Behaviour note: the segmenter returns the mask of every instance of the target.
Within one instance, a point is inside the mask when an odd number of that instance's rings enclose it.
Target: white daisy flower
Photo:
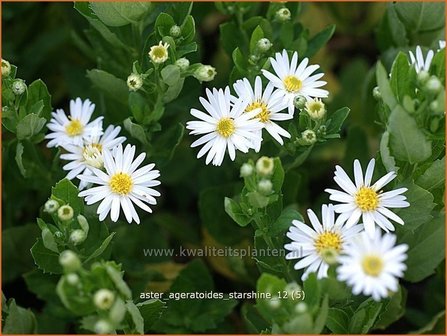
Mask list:
[[[245,153],[257,143],[262,141],[260,131],[263,125],[255,116],[261,112],[261,108],[244,113],[247,107],[247,103],[240,100],[235,100],[231,97],[229,87],[224,90],[220,89],[206,90],[207,100],[200,96],[200,102],[205,109],[206,113],[196,109],[191,109],[191,115],[201,120],[187,122],[186,128],[191,130],[190,134],[195,135],[202,135],[199,139],[192,143],[191,147],[203,146],[198,153],[197,158],[203,157],[207,152],[206,164],[212,163],[213,165],[220,166],[227,150],[231,160],[235,161],[236,149]]]
[[[386,192],[382,192],[382,188],[397,176],[394,171],[388,173],[371,185],[371,182],[374,170],[375,160],[371,159],[368,165],[364,177],[359,160],[354,160],[354,175],[355,185],[351,180],[346,173],[340,166],[336,166],[334,181],[344,190],[342,191],[331,189],[324,190],[330,194],[330,200],[337,201],[343,203],[334,206],[334,211],[340,214],[336,222],[342,222],[346,221],[346,226],[349,227],[359,222],[361,216],[366,231],[371,237],[374,235],[375,223],[387,232],[395,229],[393,225],[389,219],[403,225],[404,223],[402,219],[387,208],[402,208],[410,206],[405,197],[401,194],[407,191],[407,188],[401,188]]]
[[[282,121],[291,119],[294,117],[287,113],[279,113],[287,107],[287,103],[283,98],[283,93],[278,90],[274,91],[274,87],[270,82],[263,92],[261,77],[257,76],[255,79],[255,84],[253,88],[247,78],[235,82],[234,88],[239,99],[248,104],[244,112],[250,112],[256,109],[260,108],[261,112],[254,117],[263,123],[264,127],[273,138],[282,145],[284,144],[282,137],[290,138],[291,135],[284,129],[277,125],[274,121]],[[255,151],[258,152],[261,146],[261,142],[255,143]]]
[[[123,136],[117,137],[122,127],[110,125],[105,131],[102,136],[95,136],[90,138],[84,142],[83,146],[71,145],[73,144],[61,145],[68,153],[62,154],[60,159],[72,161],[63,166],[63,169],[69,171],[66,177],[67,179],[71,180],[79,175],[83,173],[86,174],[91,175],[90,168],[92,167],[100,169],[104,168],[103,149],[111,150],[118,145],[124,142],[127,139]],[[79,187],[81,191],[89,184],[82,180]]]
[[[83,102],[79,97],[75,100],[70,100],[70,116],[67,117],[63,109],[59,109],[55,112],[51,112],[53,117],[47,125],[47,126],[52,132],[46,135],[45,138],[50,140],[47,145],[47,147],[57,147],[63,145],[70,144],[82,146],[84,139],[94,136],[100,136],[102,133],[102,121],[103,117],[100,117],[91,122],[90,121],[93,112],[95,108],[95,104],[91,103],[88,99]]]
[[[444,49],[446,46],[446,41],[444,40],[439,40],[439,47],[438,51]]]
[[[425,59],[425,61],[420,46],[416,46],[416,57],[411,50],[409,52],[411,63],[411,64],[415,66],[416,72],[418,73],[421,71],[427,71],[428,73],[434,54],[433,50],[429,50]]]
[[[398,292],[398,278],[403,277],[403,273],[406,269],[406,265],[403,263],[407,258],[406,252],[409,245],[403,244],[395,246],[396,242],[396,236],[388,233],[381,236],[381,232],[377,228],[372,238],[365,232],[363,232],[352,240],[346,247],[343,253],[339,258],[340,265],[337,268],[337,277],[339,281],[344,281],[352,287],[353,294],[357,295],[361,293],[368,296],[372,296],[374,300],[378,301],[389,296],[391,292]]]
[[[294,265],[294,269],[301,269],[305,268],[302,278],[303,282],[308,276],[312,272],[317,273],[317,278],[321,279],[327,276],[329,265],[336,262],[340,253],[344,250],[346,243],[364,229],[362,225],[356,225],[348,228],[343,224],[334,224],[335,213],[332,205],[322,205],[322,225],[312,209],[307,211],[309,219],[313,229],[301,221],[293,220],[292,225],[287,233],[287,237],[292,238],[292,242],[284,246],[286,250],[291,251],[286,255],[286,259],[302,259]]]
[[[325,75],[322,72],[311,76],[320,66],[318,65],[308,65],[309,61],[308,58],[303,59],[298,66],[298,53],[294,52],[291,60],[289,63],[289,57],[286,50],[283,50],[282,54],[276,53],[275,58],[270,58],[271,64],[275,72],[275,74],[263,69],[262,72],[270,81],[275,86],[283,93],[288,104],[288,108],[289,114],[293,115],[294,111],[294,98],[299,95],[303,96],[307,99],[316,98],[324,98],[328,97],[328,91],[320,88],[326,84],[326,82],[318,80]]]
[[[152,205],[156,205],[156,198],[161,194],[152,188],[161,184],[157,179],[160,175],[158,170],[153,170],[155,165],[151,164],[138,168],[145,158],[146,154],[142,152],[134,161],[135,150],[135,146],[127,145],[124,150],[120,143],[113,151],[113,157],[111,151],[103,149],[103,155],[105,172],[94,167],[90,168],[94,175],[79,175],[78,178],[83,181],[99,185],[83,191],[78,195],[85,198],[86,204],[90,205],[101,201],[97,211],[100,221],[104,220],[109,213],[112,221],[117,222],[122,208],[126,219],[130,224],[133,220],[138,224],[141,222],[135,209],[134,204],[146,211],[152,213],[151,209],[147,204]]]

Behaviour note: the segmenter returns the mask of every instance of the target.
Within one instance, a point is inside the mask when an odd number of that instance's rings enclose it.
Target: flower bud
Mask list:
[[[3,59],[1,61],[1,73],[3,77],[8,77],[10,75],[11,71],[11,66],[9,62]]]
[[[256,170],[259,175],[264,176],[270,176],[273,172],[274,167],[274,163],[273,159],[265,156],[259,158],[256,163]]]
[[[161,40],[158,45],[152,46],[148,54],[153,63],[157,64],[161,64],[165,62],[168,58],[169,54],[168,53],[169,44],[167,43],[163,43]]]
[[[279,9],[276,13],[275,16],[278,21],[283,22],[289,21],[291,18],[291,13],[289,9],[284,7],[284,8]]]
[[[280,307],[281,303],[280,299],[277,297],[272,297],[268,302],[269,306],[273,309],[278,309]]]
[[[175,63],[175,65],[179,67],[182,71],[186,70],[189,66],[190,65],[190,61],[186,58],[179,58]]]
[[[93,298],[95,306],[100,309],[102,310],[106,310],[110,308],[113,304],[115,299],[115,294],[111,291],[108,289],[101,289],[97,291],[96,291]]]
[[[304,130],[306,131],[302,132],[302,139],[305,145],[310,145],[314,144],[317,140],[315,132],[312,130]]]
[[[307,304],[303,302],[298,302],[300,303],[296,304],[295,309],[296,313],[301,314],[306,312],[307,310]]]
[[[134,73],[133,73],[129,75],[127,79],[127,85],[130,91],[136,91],[140,89],[143,85],[143,79],[141,75]]]
[[[77,218],[77,220],[82,230],[87,234],[89,230],[89,225],[87,219],[82,215],[78,215]]]
[[[217,73],[214,67],[213,67],[209,65],[202,65],[194,72],[193,76],[201,82],[208,82],[214,79]]]
[[[306,103],[306,98],[298,95],[294,99],[294,104],[295,108],[299,109],[300,110],[304,108]]]
[[[61,221],[68,221],[72,219],[74,214],[73,208],[71,206],[67,205],[62,205],[58,210],[58,216]]]
[[[170,28],[169,35],[175,38],[180,36],[181,34],[181,29],[178,25],[174,25]]]
[[[74,286],[78,284],[79,282],[79,276],[75,273],[70,273],[66,275],[66,280],[70,285]]]
[[[60,239],[64,236],[62,232],[60,231],[56,231],[54,234],[56,238]]]
[[[243,177],[247,177],[252,175],[253,171],[254,170],[252,165],[248,163],[244,163],[241,167],[240,172],[240,176]]]
[[[422,84],[426,83],[430,76],[428,72],[424,70],[421,70],[417,75],[417,81],[421,84]]]
[[[252,64],[256,64],[260,59],[260,57],[258,55],[252,54],[249,57],[249,62]]]
[[[329,248],[325,248],[320,251],[321,258],[329,265],[333,265],[333,264],[337,263],[337,261],[339,254],[334,248],[328,247]]]
[[[44,206],[44,211],[50,214],[54,213],[60,207],[59,203],[55,200],[50,199],[50,200],[47,201]]]
[[[70,240],[74,245],[78,245],[85,241],[85,240],[87,237],[86,233],[83,230],[79,229],[75,229],[70,235]]]
[[[321,125],[318,130],[319,131],[317,131],[319,135],[324,137],[326,135],[327,127],[325,125]]]
[[[259,181],[257,187],[259,192],[264,195],[269,195],[272,191],[273,186],[271,181],[266,179],[262,179],[264,180]]]
[[[15,95],[19,95],[23,94],[26,90],[26,86],[25,82],[21,79],[15,79],[12,84],[12,90]]]
[[[60,254],[59,258],[59,262],[60,264],[64,269],[65,270],[69,272],[74,272],[78,270],[81,266],[81,262],[77,255],[73,251],[69,250],[65,250]]]
[[[311,119],[318,120],[323,118],[326,114],[326,110],[325,105],[321,100],[322,99],[315,98],[317,99],[312,99],[306,102],[305,104],[305,108]]]
[[[103,319],[99,320],[95,323],[94,328],[95,333],[100,334],[108,334],[112,332],[113,330],[113,328],[111,324],[106,320]]]
[[[256,45],[259,50],[259,51],[264,52],[268,51],[272,46],[272,44],[269,39],[265,38],[261,38],[257,43]]]
[[[438,93],[442,90],[442,85],[438,78],[435,76],[431,76],[427,81],[425,85],[426,90],[433,94],[437,94]]]
[[[382,98],[380,90],[378,86],[375,86],[372,93],[374,98],[377,100],[381,100]]]
[[[437,113],[435,112],[440,112],[438,111],[440,106],[439,102],[435,100],[436,101],[432,101],[429,106],[431,111]]]

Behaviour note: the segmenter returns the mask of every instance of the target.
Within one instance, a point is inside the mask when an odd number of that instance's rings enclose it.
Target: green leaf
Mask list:
[[[222,24],[221,24],[219,28],[220,28],[220,39],[222,43],[222,46],[228,55],[232,55],[233,51],[234,50],[238,47],[239,43],[237,38],[234,37],[241,35],[240,34],[240,32],[236,24],[232,22],[226,22]]]
[[[55,185],[52,189],[52,196],[59,200],[61,200],[73,208],[75,214],[83,213],[84,206],[82,198],[78,197],[79,192],[78,188],[70,181],[68,179],[64,178]]]
[[[280,194],[284,180],[284,175],[285,175],[283,167],[280,159],[276,157],[275,159],[274,157],[274,168],[273,173],[271,177],[271,181],[273,186],[273,189],[275,193]]]
[[[344,310],[337,308],[329,308],[328,315],[326,322],[327,327],[332,333],[337,334],[346,334],[348,333],[348,329],[350,317]]]
[[[257,42],[262,38],[264,37],[264,33],[261,27],[259,26],[257,26],[254,30],[251,36],[249,48],[250,48],[250,53],[252,53],[253,54],[256,50],[257,46]]]
[[[115,232],[112,232],[101,244],[84,262],[85,263],[87,263],[97,257],[104,253],[104,252],[107,248],[112,240],[115,234]]]
[[[311,57],[321,48],[329,41],[335,31],[335,25],[329,25],[321,31],[314,36],[309,40],[306,52],[305,57]]]
[[[32,256],[36,265],[45,273],[60,274],[62,273],[62,269],[59,263],[59,254],[46,248],[43,243],[41,239],[38,239],[36,243],[32,246],[31,251]]]
[[[312,309],[318,307],[321,299],[322,292],[321,283],[317,278],[316,274],[314,273],[310,273],[308,277],[304,282],[304,292],[307,294],[305,300],[306,304]],[[310,296],[309,293],[313,293]]]
[[[406,208],[396,209],[395,213],[401,217],[405,224],[402,228],[404,230],[413,230],[413,231],[433,218],[431,214],[433,208],[435,207],[433,195],[428,191],[413,183],[409,183],[402,186],[409,188],[405,195],[407,200],[410,204],[410,206]]]
[[[224,204],[226,213],[240,226],[244,227],[248,225],[251,221],[251,218],[244,213],[241,207],[237,202],[230,198],[226,197],[225,196]]]
[[[437,52],[434,56],[432,62],[430,66],[430,74],[434,75],[439,78],[439,79],[443,84],[445,81],[445,69],[446,71],[445,62],[445,56],[446,58],[445,52],[445,48],[440,51]]]
[[[399,160],[408,162],[412,164],[424,161],[430,157],[432,153],[431,145],[431,141],[427,140],[423,132],[417,125],[415,120],[400,106],[396,105],[391,114],[389,120],[388,130],[390,134],[390,147],[394,157]]]
[[[371,297],[362,303],[356,310],[353,315],[350,321],[349,328],[349,333],[359,333],[364,334],[369,332],[373,326],[381,310],[383,303],[374,301]]]
[[[121,103],[128,101],[129,91],[126,82],[122,79],[118,78],[111,74],[102,70],[94,69],[87,71],[87,77],[90,79],[94,86],[98,88],[108,95],[111,98]]]
[[[23,164],[22,158],[24,151],[24,147],[22,143],[20,142],[18,142],[16,148],[16,152],[15,159],[18,167],[22,176],[26,177],[26,170]]]
[[[172,158],[177,147],[180,143],[183,137],[184,133],[184,128],[183,124],[179,123],[171,126],[165,130],[158,136],[154,136],[154,147],[153,158],[158,164],[162,166],[168,163]]]
[[[414,78],[410,78],[410,69],[413,69],[410,66],[407,55],[401,52],[400,52],[395,59],[391,69],[390,86],[393,91],[395,96],[399,102],[403,102],[405,95],[413,95],[415,91],[415,86],[416,74],[414,71]]]
[[[239,47],[235,48],[231,55],[236,68],[239,72],[240,74],[244,74],[247,72],[248,64],[246,57],[243,55]]]
[[[38,79],[33,82],[28,86],[27,93],[27,101],[26,106],[28,111],[30,111],[32,106],[40,101],[42,102],[43,106],[39,116],[49,120],[51,116],[52,107],[51,106],[51,96],[48,91],[46,84],[42,80]],[[30,112],[26,113],[29,114]]]
[[[381,62],[378,62],[376,68],[376,78],[379,89],[384,103],[392,110],[396,107],[397,103],[397,101],[392,90],[390,83],[388,79],[388,74]]]
[[[107,26],[103,24],[91,10],[88,2],[77,1],[79,2],[75,2],[74,7],[78,12],[86,18],[93,28],[95,28],[98,32],[104,39],[106,41],[112,46],[116,48],[120,48],[128,51],[128,47],[118,38],[116,34],[112,33]]]
[[[132,122],[131,118],[128,118],[124,120],[123,124],[125,129],[129,132],[132,137],[140,141],[142,144],[147,145],[149,144],[148,141],[144,128],[140,125]]]
[[[436,160],[432,163],[428,169],[417,179],[416,183],[423,188],[429,191],[432,191],[445,186],[445,157],[441,158],[443,159]]]
[[[95,1],[89,3],[90,7],[100,20],[106,25],[114,27],[118,27],[126,25],[130,23],[137,23],[140,18],[145,15],[149,11],[151,7],[151,3],[147,2],[141,2],[137,1],[129,2],[93,2]]]
[[[327,132],[327,134],[337,134],[339,133],[344,122],[350,112],[350,110],[348,107],[344,107],[331,114],[328,121]]]
[[[133,302],[132,300],[128,300],[127,302],[126,300],[126,308],[130,316],[134,326],[134,330],[139,334],[144,334],[144,320],[138,308]]]
[[[433,319],[427,324],[423,327],[414,332],[411,333],[413,334],[418,334],[416,335],[425,334],[444,334],[445,330],[445,311],[441,311],[433,317]]]
[[[426,223],[413,233],[408,233],[402,237],[401,242],[408,244],[410,248],[407,254],[408,258],[406,261],[407,269],[405,273],[405,279],[411,282],[418,282],[433,274],[437,266],[445,259],[445,216],[443,215]]]
[[[35,223],[30,223],[25,225],[15,226],[8,228],[4,228],[2,234],[3,241],[2,250],[2,282],[7,283],[22,275],[22,274],[31,270],[35,267],[30,252],[30,248],[32,247],[40,233],[39,229]],[[10,267],[10,265],[14,265],[14,267]]]
[[[194,40],[195,36],[195,24],[194,17],[190,15],[188,15],[185,19],[185,20],[181,27],[181,35],[183,39],[182,43],[186,44],[191,42]]]
[[[174,65],[170,64],[172,65],[168,65],[161,70],[161,76],[164,82],[165,83],[170,86],[176,85],[180,79],[180,70],[178,66]]]
[[[393,293],[391,297],[385,300],[384,305],[372,329],[384,329],[388,327],[392,323],[396,321],[403,316],[405,312],[406,300],[406,292],[403,287],[399,287],[398,293]]]
[[[385,131],[382,136],[380,142],[380,154],[382,161],[383,164],[387,171],[388,172],[394,171],[396,172],[400,169],[396,165],[395,159],[394,158],[391,154],[389,146],[389,142],[390,134],[388,131]]]
[[[283,209],[281,213],[281,214],[271,226],[269,229],[269,234],[273,237],[277,237],[284,234],[289,228],[292,224],[292,221],[295,220],[303,221],[303,218],[301,214],[295,209],[291,207],[286,207],[288,208]]]
[[[150,299],[140,303],[135,304],[139,310],[142,317],[144,321],[144,332],[149,332],[154,323],[159,320],[160,317],[165,306],[165,303],[162,301],[154,299]]]
[[[245,322],[248,332],[252,334],[264,334],[268,329],[269,331],[270,326],[265,319],[261,316],[259,312],[253,304],[246,303],[242,306],[241,313],[242,311],[242,316]]]
[[[147,121],[150,113],[150,109],[148,103],[148,102],[140,93],[136,92],[130,92],[128,100],[129,106],[130,109],[134,118],[138,123],[143,124]]]
[[[42,231],[42,241],[45,247],[50,250],[57,253],[59,252],[58,249],[55,239],[54,235],[53,234],[48,228],[44,228]]]
[[[123,279],[123,272],[121,272],[116,268],[114,263],[109,262],[105,264],[107,273],[120,293],[127,299],[130,299],[132,295],[131,290]]]
[[[158,16],[155,23],[155,31],[162,37],[171,35],[169,33],[172,26],[176,25],[176,23],[172,17],[172,16],[166,13],[162,12]]]
[[[5,319],[2,332],[4,334],[32,334],[36,333],[37,325],[35,317],[31,310],[22,308],[17,305],[13,298],[8,305],[8,314]]]
[[[37,114],[32,113],[27,115],[17,123],[17,128],[16,132],[18,140],[29,139],[38,134],[42,129],[46,123],[46,119],[38,116]]]
[[[281,279],[274,275],[267,273],[262,273],[257,282],[256,288],[257,292],[262,293],[269,293],[273,299],[273,297],[278,298],[278,292],[282,292],[287,284],[285,280]],[[270,304],[271,299],[265,298],[256,298],[256,307],[260,313],[263,317],[265,319],[271,323],[274,321],[287,321],[289,318],[289,314],[287,310],[281,309],[276,309],[272,307],[271,302]]]
[[[397,13],[399,18],[410,32],[422,32],[435,30],[443,28],[445,23],[444,12],[445,8],[443,3],[429,2],[404,2],[400,3],[394,3],[393,5]]]
[[[154,326],[155,330],[170,333],[181,330],[187,333],[197,333],[216,328],[233,309],[237,302],[228,298],[226,299],[204,299],[200,300],[194,299],[183,299],[177,300],[173,299],[169,299],[166,310],[163,313],[163,318],[158,321]],[[203,262],[199,259],[195,259],[189,263],[187,267],[182,270],[172,285],[169,293],[165,294],[165,298],[175,293],[214,292],[214,287],[211,275]]]

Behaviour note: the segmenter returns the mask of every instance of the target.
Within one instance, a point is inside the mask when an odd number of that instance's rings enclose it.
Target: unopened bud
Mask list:
[[[252,165],[248,163],[244,163],[241,167],[240,172],[240,176],[243,177],[247,177],[252,175],[254,169]]]
[[[426,90],[433,94],[437,94],[438,93],[442,90],[442,85],[438,78],[435,76],[431,76],[427,81],[425,85]]]
[[[213,67],[209,65],[202,65],[194,72],[193,76],[201,82],[207,82],[212,81],[215,77],[217,73],[214,67]]]
[[[277,20],[283,22],[287,21],[291,19],[291,13],[289,9],[284,7],[284,8],[279,9],[276,13],[275,16]]]
[[[9,62],[3,59],[1,61],[1,73],[3,77],[8,77],[10,75],[11,71],[11,66]]]
[[[61,221],[68,221],[72,219],[74,214],[73,208],[71,206],[67,205],[62,205],[58,210],[58,216]]]
[[[55,200],[53,200],[51,199],[47,201],[44,206],[44,211],[50,214],[54,213],[59,207],[60,206],[58,202]]]
[[[79,282],[79,276],[75,273],[71,273],[66,275],[66,280],[70,285],[74,286],[78,284]]]
[[[274,160],[271,158],[264,156],[260,158],[259,158],[256,163],[256,170],[259,175],[264,176],[269,176],[273,173],[274,165]]]
[[[81,266],[81,262],[78,257],[73,251],[69,250],[65,250],[60,254],[59,258],[59,262],[64,269],[69,272],[73,272],[78,270]]]
[[[94,295],[94,303],[96,307],[102,310],[106,310],[110,308],[113,304],[115,299],[115,294],[111,291],[108,289],[99,289]]]
[[[306,98],[302,96],[296,96],[294,99],[294,104],[295,108],[299,109],[300,110],[304,108],[306,103]]]
[[[421,70],[417,75],[417,79],[420,84],[424,84],[428,80],[430,76],[428,72],[424,70]]]
[[[260,181],[259,180],[257,188],[259,192],[264,195],[269,195],[272,191],[273,186],[271,181],[269,180],[264,179]]]
[[[259,51],[264,52],[268,51],[272,46],[272,44],[269,39],[265,38],[261,38],[257,43],[257,49],[258,47]]]
[[[307,304],[303,302],[299,302],[295,307],[295,309],[296,313],[301,314],[306,312],[307,310]]]
[[[107,321],[103,319],[100,320],[95,323],[94,328],[95,333],[100,334],[108,334],[112,332],[112,325]]]
[[[79,229],[75,229],[70,235],[70,240],[74,245],[78,245],[85,241],[85,240],[87,237],[86,233],[83,230]]]
[[[170,29],[169,34],[171,35],[169,36],[175,37],[179,37],[181,34],[181,28],[177,25],[173,25]]]
[[[372,93],[374,98],[377,100],[381,100],[382,98],[380,90],[378,86],[375,86]]]
[[[15,95],[19,95],[23,94],[26,90],[26,86],[25,82],[21,79],[15,79],[12,84],[12,90]]]
[[[179,58],[175,63],[175,65],[179,67],[182,71],[186,70],[189,66],[190,65],[190,61],[186,58]]]

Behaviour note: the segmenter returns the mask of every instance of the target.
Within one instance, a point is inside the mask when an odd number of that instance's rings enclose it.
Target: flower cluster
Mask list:
[[[401,208],[410,206],[402,194],[408,189],[404,188],[383,192],[382,188],[396,177],[395,172],[390,172],[372,184],[375,162],[373,158],[369,163],[364,175],[359,160],[354,160],[354,182],[341,167],[336,166],[334,180],[342,190],[326,189],[330,196],[330,200],[340,203],[335,205],[322,205],[321,222],[312,210],[308,209],[308,215],[312,228],[300,221],[294,220],[287,234],[292,242],[285,245],[285,249],[291,252],[286,255],[286,259],[301,259],[295,265],[295,269],[305,269],[301,279],[306,279],[309,273],[314,272],[320,279],[326,277],[330,265],[339,263],[337,269],[338,279],[346,282],[353,287],[353,293],[370,295],[376,300],[387,297],[389,291],[393,292],[397,291],[398,283],[397,277],[403,277],[403,271],[407,268],[403,262],[406,258],[406,251],[409,247],[404,244],[395,246],[396,236],[388,232],[396,230],[390,219],[404,226],[403,220],[388,208]],[[382,236],[379,227],[387,233]]]
[[[230,88],[206,90],[206,98],[201,97],[200,100],[205,112],[192,108],[190,114],[200,120],[188,121],[187,127],[192,135],[201,135],[199,139],[192,143],[191,147],[203,146],[196,157],[200,158],[206,154],[206,164],[221,165],[227,151],[231,160],[235,160],[237,150],[246,153],[249,149],[260,150],[262,141],[262,129],[266,130],[279,144],[284,145],[284,138],[291,138],[290,133],[276,123],[292,119],[294,115],[296,98],[301,97],[305,103],[312,104],[314,98],[324,98],[328,96],[328,91],[319,88],[327,83],[319,80],[324,74],[322,73],[311,75],[318,69],[320,65],[308,65],[309,61],[306,57],[298,65],[298,53],[294,52],[290,61],[287,51],[283,49],[283,53],[276,53],[275,58],[269,58],[275,74],[263,69],[263,74],[269,81],[264,88],[261,77],[256,76],[253,86],[247,78],[236,81],[233,86],[236,95],[231,95]],[[315,117],[325,112],[315,110]],[[309,104],[310,111],[314,110]],[[286,108],[288,112],[283,112]]]
[[[71,180],[75,178],[80,180],[79,190],[83,190],[80,194],[89,205],[101,201],[97,210],[100,220],[104,220],[110,212],[111,221],[117,221],[121,210],[129,224],[133,221],[140,223],[139,217],[133,204],[148,212],[153,212],[148,205],[156,205],[155,197],[160,196],[160,193],[152,188],[160,184],[158,180],[159,170],[153,170],[155,164],[150,164],[139,168],[146,156],[145,152],[135,157],[135,146],[128,145],[123,149],[123,142],[127,139],[119,135],[121,127],[110,125],[103,132],[102,117],[90,121],[95,107],[88,99],[83,101],[79,98],[70,102],[70,113],[68,117],[62,109],[52,113],[52,118],[47,126],[51,132],[45,136],[49,141],[47,147],[60,147],[64,151],[60,158],[69,161],[62,169],[68,171],[67,178]]]

